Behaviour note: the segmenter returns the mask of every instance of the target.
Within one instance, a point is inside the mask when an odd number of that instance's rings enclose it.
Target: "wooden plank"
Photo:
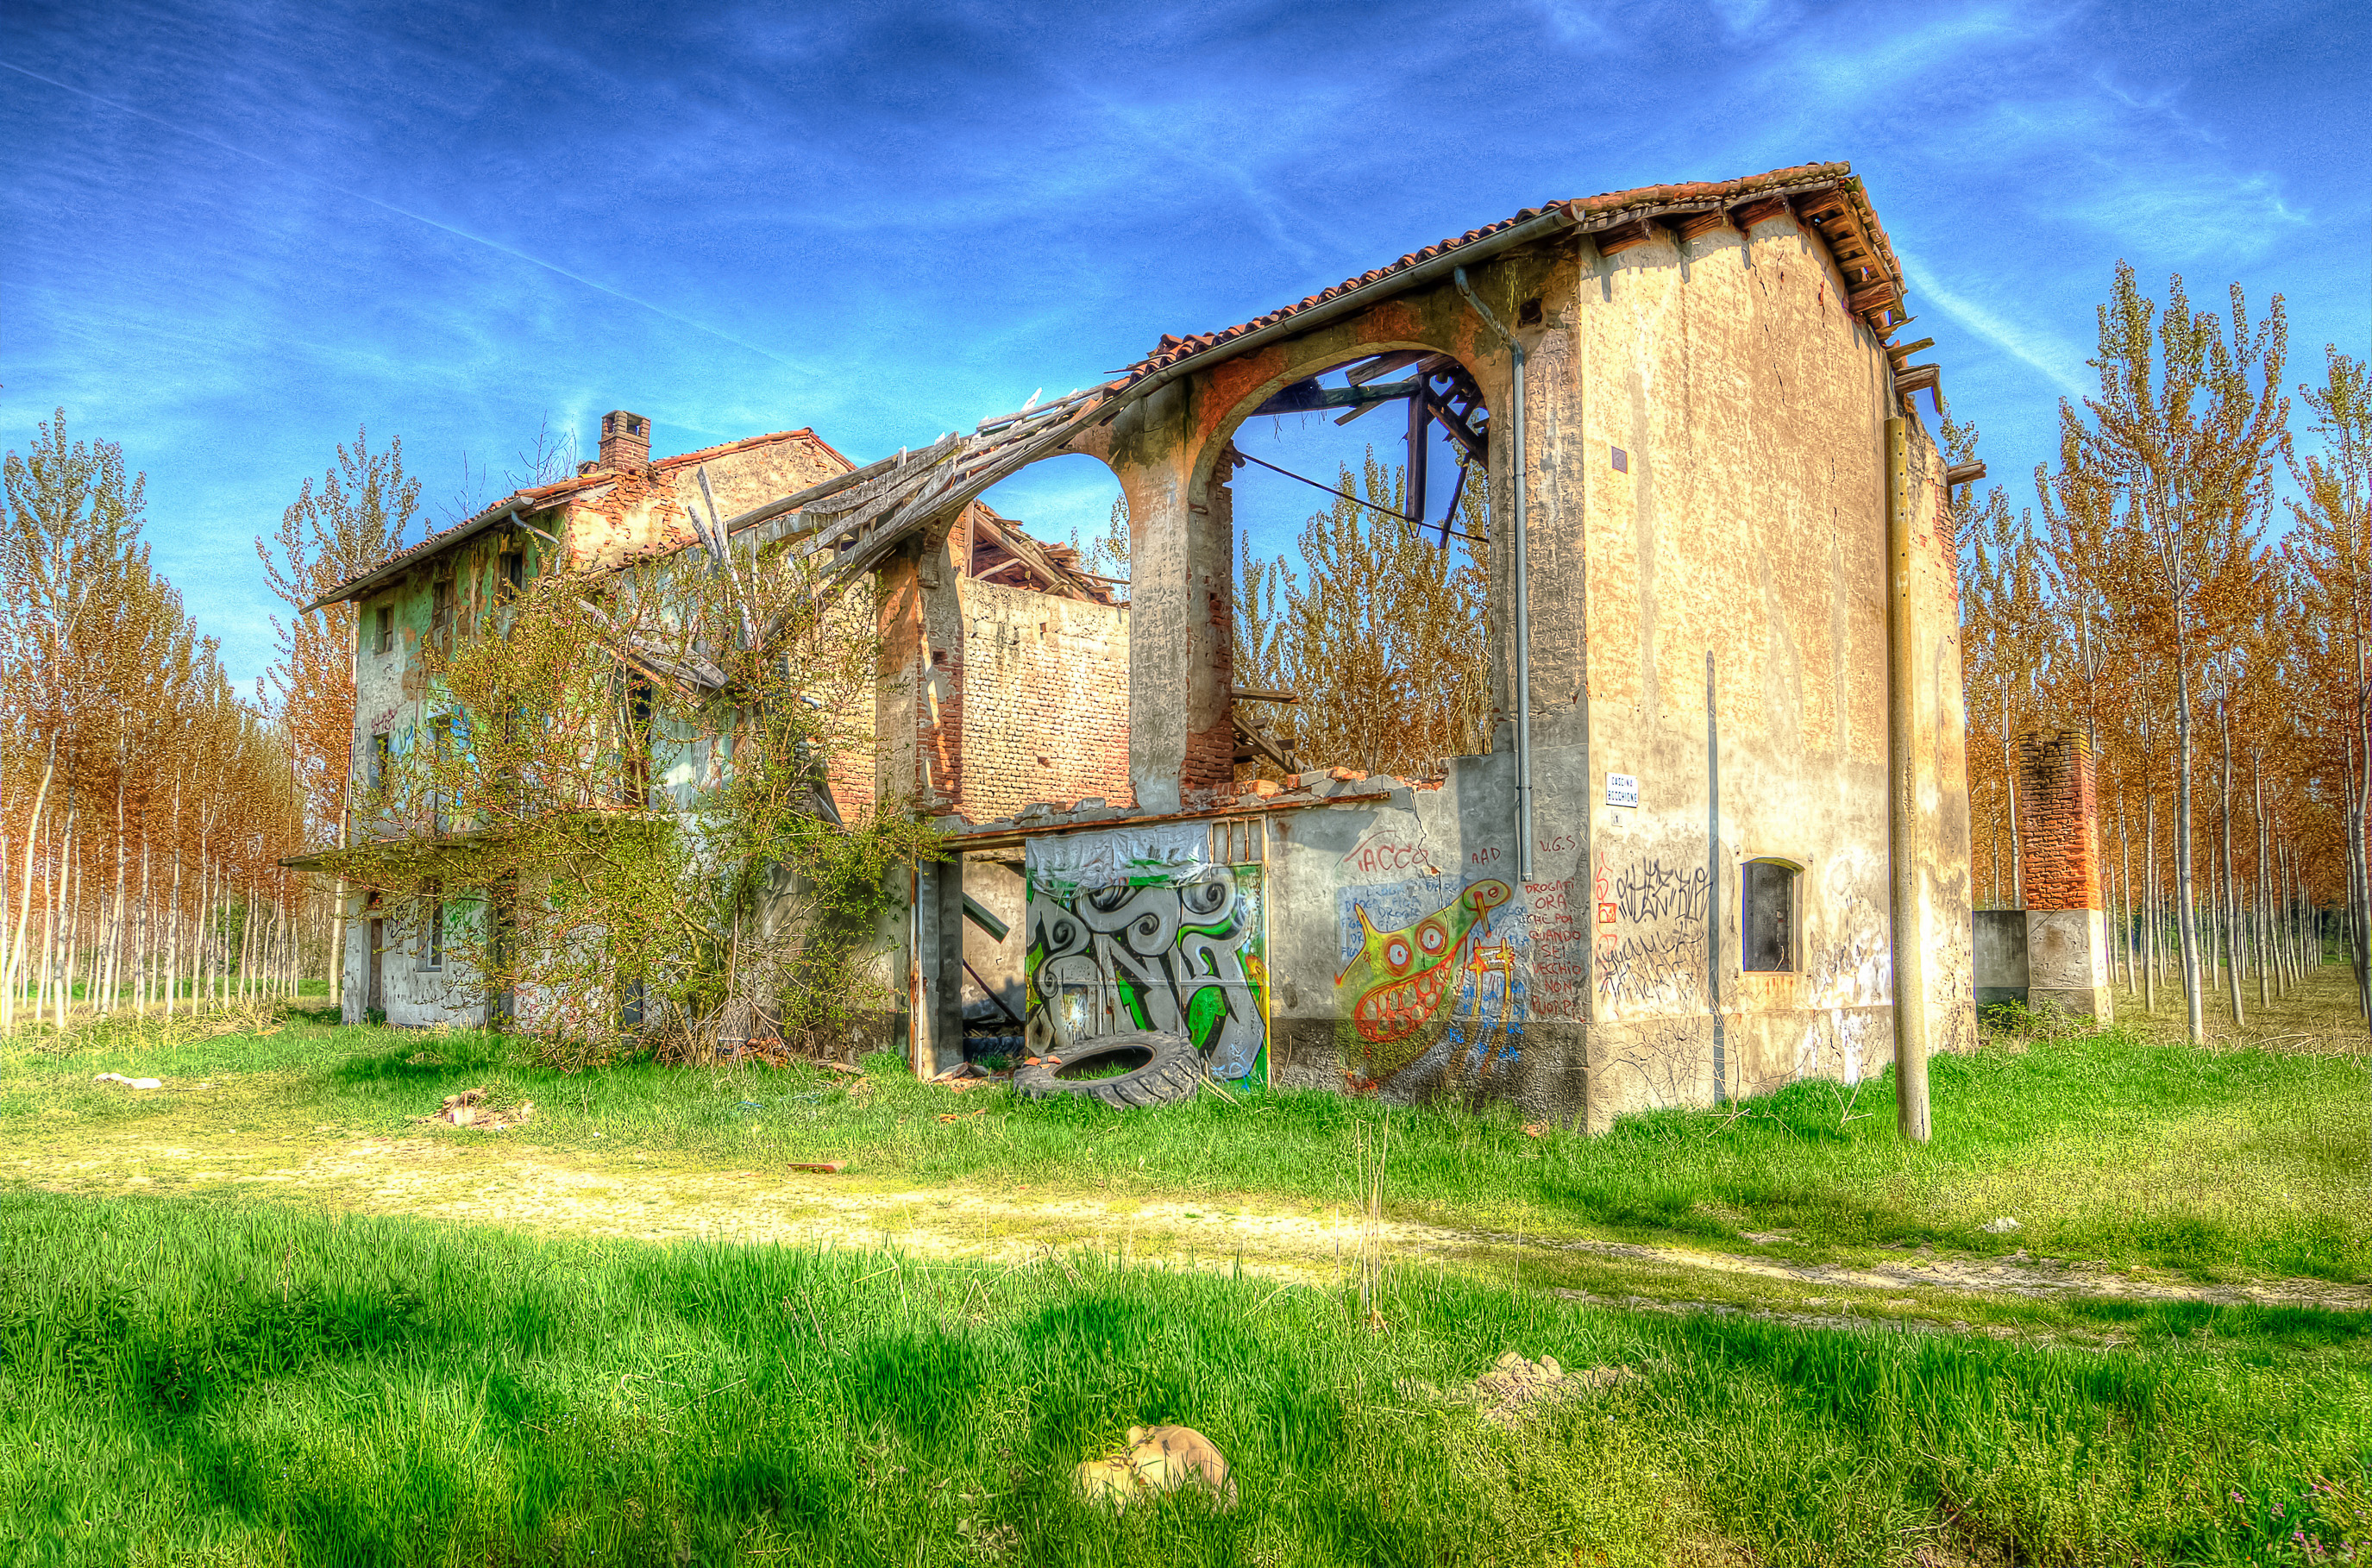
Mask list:
[[[1314,396],[1300,391],[1301,383],[1254,409],[1252,416],[1304,412],[1340,408],[1362,410],[1373,404],[1410,397],[1422,388],[1420,382],[1413,380],[1376,386],[1316,389]]]
[[[1790,211],[1790,203],[1785,197],[1773,196],[1750,201],[1732,210],[1732,222],[1742,231],[1750,229],[1755,225]]]
[[[1899,296],[1893,283],[1882,281],[1850,294],[1845,303],[1848,309],[1858,314],[1879,308],[1894,302]]]
[[[1731,226],[1731,219],[1727,212],[1716,209],[1710,212],[1685,215],[1673,224],[1682,239],[1692,239],[1706,233]]]
[[[987,933],[994,940],[1001,942],[1008,935],[1009,926],[967,893],[962,896],[963,916]]]
[[[1410,350],[1382,354],[1351,368],[1346,374],[1347,380],[1354,386],[1363,385],[1394,370],[1434,357],[1430,350]]]
[[[1894,360],[1898,368],[1908,355],[1933,346],[1935,341],[1931,337],[1905,345],[1888,345],[1887,352]]]
[[[1300,700],[1298,693],[1287,691],[1230,686],[1230,701],[1243,701],[1296,703]]]
[[[907,535],[930,517],[969,503],[994,483],[1058,448],[1078,431],[1109,417],[1113,411],[1110,402],[1082,404],[1078,412],[1052,428],[1006,447],[994,461],[942,494],[912,503],[874,528],[864,540],[834,564],[830,580],[820,588],[820,596],[829,598],[886,559]]]
[[[1987,476],[1986,465],[1982,459],[1971,462],[1948,466],[1945,472],[1945,480],[1948,487],[1982,481]]]

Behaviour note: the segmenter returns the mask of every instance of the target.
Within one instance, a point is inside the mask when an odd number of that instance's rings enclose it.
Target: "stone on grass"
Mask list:
[[[105,1073],[97,1075],[94,1082],[111,1083],[136,1089],[157,1089],[163,1086],[162,1080],[152,1077],[133,1078],[113,1073]]]
[[[1198,1431],[1165,1423],[1152,1427],[1132,1427],[1128,1434],[1129,1449],[1124,1455],[1080,1463],[1075,1470],[1075,1483],[1085,1499],[1122,1508],[1141,1494],[1175,1491],[1191,1485],[1207,1492],[1221,1508],[1233,1508],[1238,1495],[1227,1464],[1215,1446]]]
[[[2010,1216],[2002,1216],[1989,1222],[1979,1228],[1990,1234],[2004,1235],[2017,1231],[2022,1228],[2019,1221]]]

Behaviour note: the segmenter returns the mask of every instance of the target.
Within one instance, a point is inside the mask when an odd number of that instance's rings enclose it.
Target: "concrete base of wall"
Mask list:
[[[2104,913],[2094,910],[2029,910],[2026,912],[2029,1005],[2051,1001],[2069,1012],[2107,1021],[2113,1017],[2113,1003],[2108,981],[2108,958]]]
[[[2113,1019],[2113,996],[2108,986],[2078,989],[2051,989],[2030,986],[2026,999],[2029,1005],[2038,1008],[2050,1005],[2072,1015],[2092,1017],[2103,1022]]]

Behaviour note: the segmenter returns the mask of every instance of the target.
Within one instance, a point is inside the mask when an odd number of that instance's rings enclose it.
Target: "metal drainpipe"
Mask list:
[[[1907,420],[1896,416],[1885,424],[1886,499],[1889,575],[1888,667],[1890,889],[1899,1135],[1908,1142],[1925,1143],[1930,1135],[1926,932],[1921,898],[1915,668],[1917,663],[1912,597],[1915,563],[1911,531],[1913,510]]]
[[[1520,884],[1532,881],[1533,835],[1530,711],[1529,690],[1529,590],[1526,549],[1527,474],[1525,465],[1524,433],[1525,353],[1512,333],[1477,297],[1461,265],[1453,271],[1455,285],[1479,317],[1507,345],[1513,363],[1511,472],[1514,480],[1512,543],[1515,609],[1514,646],[1516,704],[1517,877]]]

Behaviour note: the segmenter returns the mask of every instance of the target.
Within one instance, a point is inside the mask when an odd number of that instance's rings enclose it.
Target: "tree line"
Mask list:
[[[2194,307],[2179,275],[2158,301],[2122,263],[2098,317],[2097,394],[2061,402],[2057,457],[2033,470],[2034,505],[2015,508],[2003,487],[1957,491],[1951,510],[1959,550],[1976,902],[2017,906],[2026,854],[2017,807],[2017,739],[2039,731],[2073,727],[2084,733],[2099,767],[2099,843],[2115,975],[2155,1011],[2162,991],[2180,1001],[2192,1039],[2204,1039],[2211,1009],[2238,1023],[2305,978],[2335,935],[2354,966],[2359,1004],[2372,1018],[2372,890],[2364,855],[2372,796],[2372,411],[2364,362],[2328,348],[2320,383],[2287,389],[2286,320],[2278,295],[2257,315],[2236,285],[2223,310]],[[1947,420],[1944,442],[1955,461],[1975,455],[1976,429]]]
[[[154,571],[143,539],[145,476],[129,475],[117,444],[70,440],[62,410],[23,453],[7,453],[0,534],[0,1032],[38,1022],[64,1028],[81,1007],[102,1014],[128,1005],[173,1011],[296,991],[302,974],[319,972],[330,911],[318,890],[277,863],[305,844],[308,809],[284,722],[256,695],[241,695],[221,665],[216,640],[201,634],[176,589]]]

